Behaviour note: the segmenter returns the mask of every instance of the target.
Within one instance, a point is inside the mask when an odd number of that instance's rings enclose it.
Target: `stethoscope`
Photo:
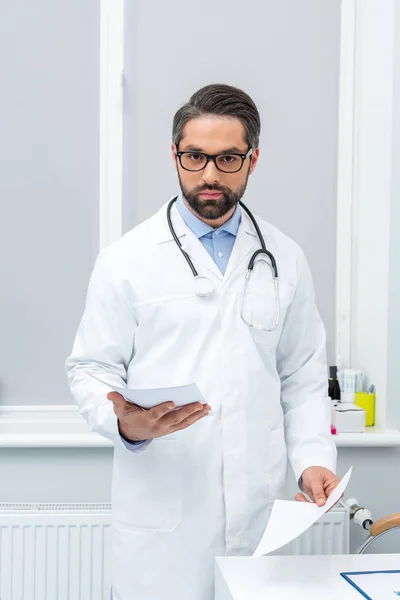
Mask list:
[[[273,331],[278,327],[280,316],[280,310],[278,272],[276,261],[272,253],[267,250],[265,244],[264,240],[256,220],[249,209],[240,200],[239,204],[245,210],[251,221],[257,233],[262,248],[255,251],[250,259],[240,300],[240,315],[243,321],[250,327],[255,329],[269,332]],[[274,284],[276,313],[273,327],[268,328],[249,322],[245,317],[243,313],[243,304],[251,273],[252,273],[256,258],[261,255],[267,256],[270,260],[265,262],[270,268]],[[169,203],[167,209],[167,219],[170,231],[178,247],[185,258],[194,276],[194,292],[199,297],[206,297],[211,295],[214,290],[214,285],[211,279],[205,276],[199,275],[194,265],[189,256],[182,247],[182,245],[174,229],[171,218],[171,210],[173,205],[176,201],[178,197],[174,197]]]

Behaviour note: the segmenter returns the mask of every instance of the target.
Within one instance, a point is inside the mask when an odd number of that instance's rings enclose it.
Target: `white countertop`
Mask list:
[[[400,554],[382,555],[347,555],[325,556],[266,556],[254,559],[249,557],[229,557],[216,559],[216,591],[215,600],[361,600],[362,596],[348,583],[340,576],[341,572],[352,571],[400,569]]]

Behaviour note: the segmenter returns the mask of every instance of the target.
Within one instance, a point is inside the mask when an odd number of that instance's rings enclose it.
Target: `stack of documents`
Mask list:
[[[195,402],[206,403],[203,396],[195,383],[180,386],[160,388],[144,389],[136,389],[122,388],[97,377],[93,374],[89,373],[93,378],[107,386],[113,391],[120,393],[126,400],[146,409],[152,408],[157,405],[167,402],[174,402],[177,408],[179,408]]]

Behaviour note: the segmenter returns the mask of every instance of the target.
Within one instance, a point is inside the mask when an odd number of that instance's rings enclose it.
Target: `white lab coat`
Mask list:
[[[252,554],[267,523],[272,501],[281,494],[285,480],[288,455],[297,480],[308,466],[318,465],[335,470],[336,451],[330,435],[330,405],[327,396],[327,378],[324,329],[315,305],[312,281],[304,255],[296,244],[272,226],[257,218],[268,249],[274,254],[279,271],[281,316],[279,328],[274,332],[253,331],[240,319],[239,300],[250,255],[261,246],[250,220],[244,212],[225,276],[173,207],[172,216],[175,231],[200,274],[210,277],[214,284],[213,296],[198,298],[194,293],[192,272],[177,247],[168,228],[165,204],[158,213],[100,253],[90,282],[85,310],[67,366],[71,389],[81,411],[93,429],[114,441],[113,507],[114,523],[114,561],[113,586],[114,600],[213,600],[214,556]],[[89,376],[89,371],[120,386],[138,388],[165,387],[196,382],[214,412],[187,429],[154,441],[132,453],[120,440],[112,403],[105,398],[109,389]],[[261,306],[275,312],[273,286],[264,269],[262,278],[256,271],[248,299],[255,311]]]

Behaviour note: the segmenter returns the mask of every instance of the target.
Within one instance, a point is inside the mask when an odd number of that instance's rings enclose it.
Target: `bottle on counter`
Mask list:
[[[337,378],[337,366],[330,366],[330,375],[328,383],[328,394],[332,401],[339,402],[341,397],[341,392],[339,382]]]

